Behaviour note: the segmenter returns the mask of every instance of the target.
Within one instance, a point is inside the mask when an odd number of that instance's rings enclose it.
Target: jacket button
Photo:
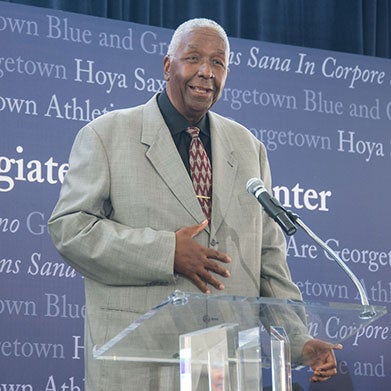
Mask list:
[[[215,239],[212,239],[210,243],[212,245],[210,246],[215,246],[217,243]]]

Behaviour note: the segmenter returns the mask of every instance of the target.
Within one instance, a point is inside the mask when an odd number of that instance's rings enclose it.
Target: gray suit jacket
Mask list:
[[[156,96],[144,105],[108,113],[87,124],[77,135],[70,156],[70,167],[63,184],[59,200],[49,221],[49,228],[54,243],[65,260],[85,277],[86,303],[85,337],[86,353],[86,388],[94,391],[127,389],[144,390],[175,389],[171,373],[146,373],[146,366],[113,369],[109,364],[93,361],[90,353],[94,345],[101,345],[177,289],[185,291],[197,291],[196,287],[182,276],[175,278],[173,270],[176,230],[202,222],[205,218],[194,192],[191,181],[156,103]],[[261,177],[269,191],[271,184],[270,172],[265,148],[246,128],[210,111],[210,119],[213,167],[212,217],[210,226],[194,239],[204,246],[213,247],[230,255],[232,263],[227,265],[232,277],[223,281],[226,287],[224,294],[300,298],[300,293],[291,280],[285,260],[285,241],[279,227],[265,214],[255,198],[245,190],[248,178]]]

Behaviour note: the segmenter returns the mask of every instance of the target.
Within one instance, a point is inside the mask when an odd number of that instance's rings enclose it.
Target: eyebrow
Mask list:
[[[193,50],[197,50],[201,47],[199,45],[189,44],[187,44],[187,48]],[[217,48],[216,53],[221,55],[224,56],[226,55],[226,51],[224,50],[218,49]]]

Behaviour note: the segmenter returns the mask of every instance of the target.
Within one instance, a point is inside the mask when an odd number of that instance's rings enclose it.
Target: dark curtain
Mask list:
[[[229,36],[250,39],[368,55],[380,57],[391,58],[391,0],[386,0],[2,0],[14,3],[24,4],[85,14],[174,29],[182,22],[192,17],[207,17],[215,20],[223,26]]]

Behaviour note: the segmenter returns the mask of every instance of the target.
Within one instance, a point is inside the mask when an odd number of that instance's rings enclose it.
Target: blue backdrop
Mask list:
[[[207,17],[215,20],[225,28],[229,36],[234,37],[346,52],[391,58],[391,3],[387,0],[277,0],[154,0],[150,1],[140,0],[86,0],[80,1],[58,0],[1,0],[6,2],[37,6],[84,14],[173,29],[185,20],[196,17]]]
[[[76,132],[88,121],[109,110],[142,103],[163,86],[162,62],[172,31],[166,29],[0,2],[0,116],[1,120],[0,177],[0,390],[83,390],[83,332],[84,298],[82,277],[64,264],[51,243],[46,227],[46,222],[57,199],[61,182],[66,172],[68,155]],[[372,304],[391,306],[391,251],[389,237],[391,226],[387,205],[391,188],[390,151],[391,97],[391,60],[232,38],[231,42],[230,75],[221,99],[214,110],[245,124],[268,148],[274,179],[274,193],[286,206],[294,211],[334,249],[361,280]],[[295,375],[307,389],[389,390],[391,353],[388,348],[390,316],[386,315],[357,336],[346,341],[343,352],[338,352],[339,375],[326,385],[308,385],[308,372],[304,370]],[[303,232],[288,239],[289,263],[295,280],[307,301],[336,301],[360,303],[356,289],[343,272]]]

